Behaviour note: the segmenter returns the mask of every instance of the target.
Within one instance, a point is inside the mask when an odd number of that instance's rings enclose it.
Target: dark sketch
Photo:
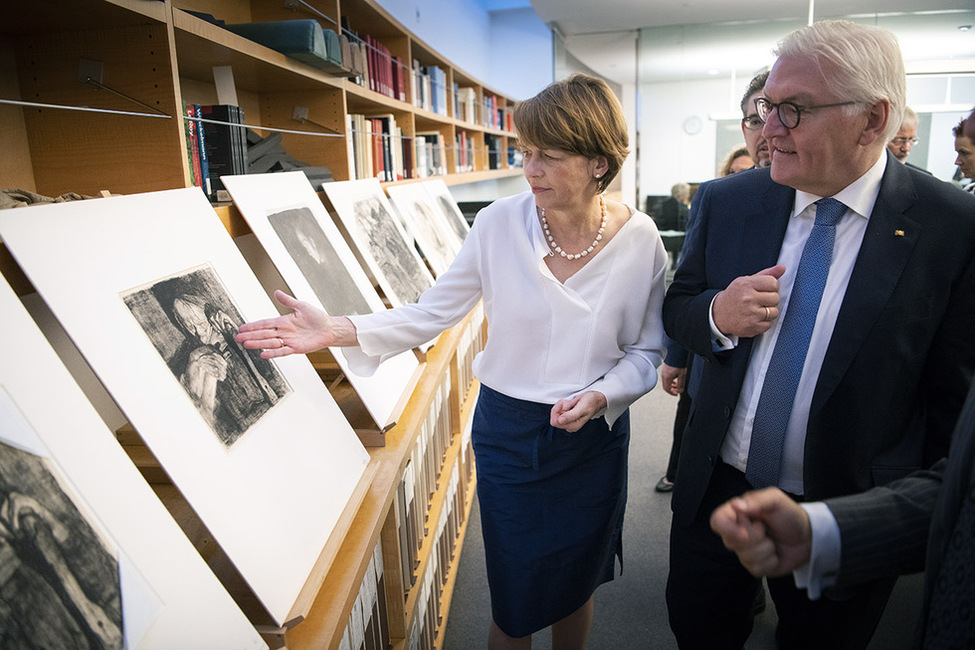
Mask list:
[[[118,560],[62,488],[47,460],[0,442],[0,648],[100,648],[121,650],[124,646],[121,585]]]
[[[441,228],[442,221],[435,216],[430,207],[425,201],[415,199],[410,202],[408,209],[411,215],[410,220],[417,232],[421,250],[438,276],[446,271],[456,253]]]
[[[457,235],[458,239],[463,242],[469,229],[465,218],[459,207],[450,195],[440,193],[436,193],[437,202],[444,216]]]
[[[395,297],[403,303],[416,303],[421,293],[432,285],[431,279],[418,258],[396,226],[393,217],[377,197],[367,197],[356,200],[352,206],[358,230],[367,238],[368,253],[377,264],[390,285]]]
[[[271,361],[260,358],[259,351],[243,349],[232,339],[243,319],[211,266],[205,266],[157,282],[146,288],[139,288],[122,294],[122,298],[201,415],[224,445],[230,447],[256,422],[292,389]]]
[[[333,315],[350,315],[367,314],[372,312],[365,298],[310,209],[304,207],[282,211],[268,216],[270,224],[327,312]]]

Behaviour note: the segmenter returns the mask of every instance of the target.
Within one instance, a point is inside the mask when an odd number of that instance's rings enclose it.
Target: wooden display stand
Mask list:
[[[69,192],[89,196],[138,193],[192,186],[192,168],[187,156],[183,103],[218,104],[213,68],[229,65],[247,124],[263,136],[282,130],[282,146],[297,159],[329,168],[336,180],[351,180],[355,170],[347,146],[346,114],[395,115],[405,137],[436,131],[450,144],[461,131],[474,140],[472,170],[457,174],[458,153],[447,148],[444,181],[449,185],[518,176],[521,170],[508,167],[506,151],[516,136],[505,128],[457,114],[449,91],[446,116],[411,104],[411,75],[406,71],[406,101],[387,97],[340,76],[333,76],[204,21],[187,11],[204,11],[233,24],[313,17],[338,32],[342,22],[379,40],[406,65],[438,66],[446,72],[446,87],[473,88],[477,106],[510,106],[514,103],[467,75],[407,31],[373,0],[308,0],[304,2],[212,0],[52,0],[42,3],[12,3],[0,28],[0,189],[22,189],[52,198]],[[384,446],[372,448],[368,481],[347,510],[347,533],[322,554],[331,558],[308,583],[317,585],[306,618],[287,630],[259,628],[271,647],[334,648],[340,644],[376,545],[381,544],[391,647],[441,647],[461,545],[474,492],[473,460],[467,432],[478,389],[469,369],[472,357],[483,345],[486,326],[478,308],[431,347],[418,380],[395,425],[386,431],[373,430],[356,415],[354,401],[338,399],[354,428],[381,438]],[[404,567],[401,550],[402,522],[397,523],[397,492],[417,461],[426,423],[436,417],[447,418],[444,446],[422,458],[430,491],[419,506],[420,532],[412,567]],[[173,513],[179,513],[179,499],[166,490],[164,471],[134,447],[131,453]],[[34,290],[0,245],[0,270],[21,296]],[[328,358],[316,358],[320,372],[339,397],[350,387],[336,376]],[[218,209],[233,237],[250,231],[232,206]],[[96,63],[98,83],[86,81],[83,61]],[[438,395],[446,397],[447,409],[434,413]],[[210,552],[201,534],[196,546],[205,555]],[[432,594],[425,587],[432,572],[437,574]],[[296,120],[296,107],[307,109],[304,121]]]

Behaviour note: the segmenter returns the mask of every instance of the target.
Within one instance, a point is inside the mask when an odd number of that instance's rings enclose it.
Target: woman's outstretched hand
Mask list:
[[[274,295],[276,301],[284,307],[293,310],[287,315],[255,321],[241,325],[234,339],[246,349],[262,349],[261,358],[273,358],[297,353],[305,354],[334,345],[355,345],[354,325],[345,317],[336,318],[330,317],[321,310],[306,302],[298,300],[278,289]],[[348,338],[351,331],[351,342]]]

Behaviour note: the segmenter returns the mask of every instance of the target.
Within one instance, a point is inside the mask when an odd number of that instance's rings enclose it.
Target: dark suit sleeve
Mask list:
[[[923,571],[931,521],[940,492],[946,464],[944,458],[929,470],[917,472],[908,477],[863,493],[825,501],[840,527],[841,543],[841,564],[836,587],[841,588],[864,583],[876,579]]]
[[[663,315],[665,330],[670,337],[691,352],[712,360],[717,358],[712,349],[712,337],[709,320],[710,303],[719,291],[708,288],[705,263],[707,220],[710,191],[710,181],[702,184],[692,203],[688,219],[688,225],[683,246],[681,262],[676,271],[674,279],[669,288],[663,304]]]

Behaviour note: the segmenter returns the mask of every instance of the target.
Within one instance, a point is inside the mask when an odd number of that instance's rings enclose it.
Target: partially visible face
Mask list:
[[[866,112],[848,115],[843,106],[802,110],[797,128],[789,129],[782,125],[776,109],[772,109],[767,117],[763,135],[768,141],[771,154],[771,177],[778,183],[821,196],[831,196],[859,178],[872,162],[869,158],[873,152],[865,150],[860,141],[867,124]],[[843,102],[849,98],[834,96],[826,86],[825,75],[821,74],[819,64],[810,57],[780,57],[773,66],[763,94],[773,104],[788,101],[802,107],[806,107]]]
[[[917,125],[903,124],[894,138],[887,143],[887,147],[891,154],[901,162],[905,162],[913,146],[912,140],[917,136]]]
[[[755,166],[754,162],[750,156],[743,155],[733,159],[729,172],[731,174],[750,169]]]
[[[975,179],[975,147],[971,138],[963,135],[955,137],[955,150],[957,154],[955,163],[961,170],[963,177],[971,179]],[[966,133],[970,133],[971,129],[966,128]],[[966,120],[966,127],[968,126]]]
[[[746,147],[752,160],[760,167],[767,167],[770,163],[770,154],[768,144],[763,134],[763,128],[752,129],[748,129],[742,124],[742,130]],[[757,118],[757,111],[755,105],[755,100],[759,97],[763,97],[763,91],[759,90],[752,94],[747,100],[746,107],[747,112],[742,118],[747,118],[752,117]]]

